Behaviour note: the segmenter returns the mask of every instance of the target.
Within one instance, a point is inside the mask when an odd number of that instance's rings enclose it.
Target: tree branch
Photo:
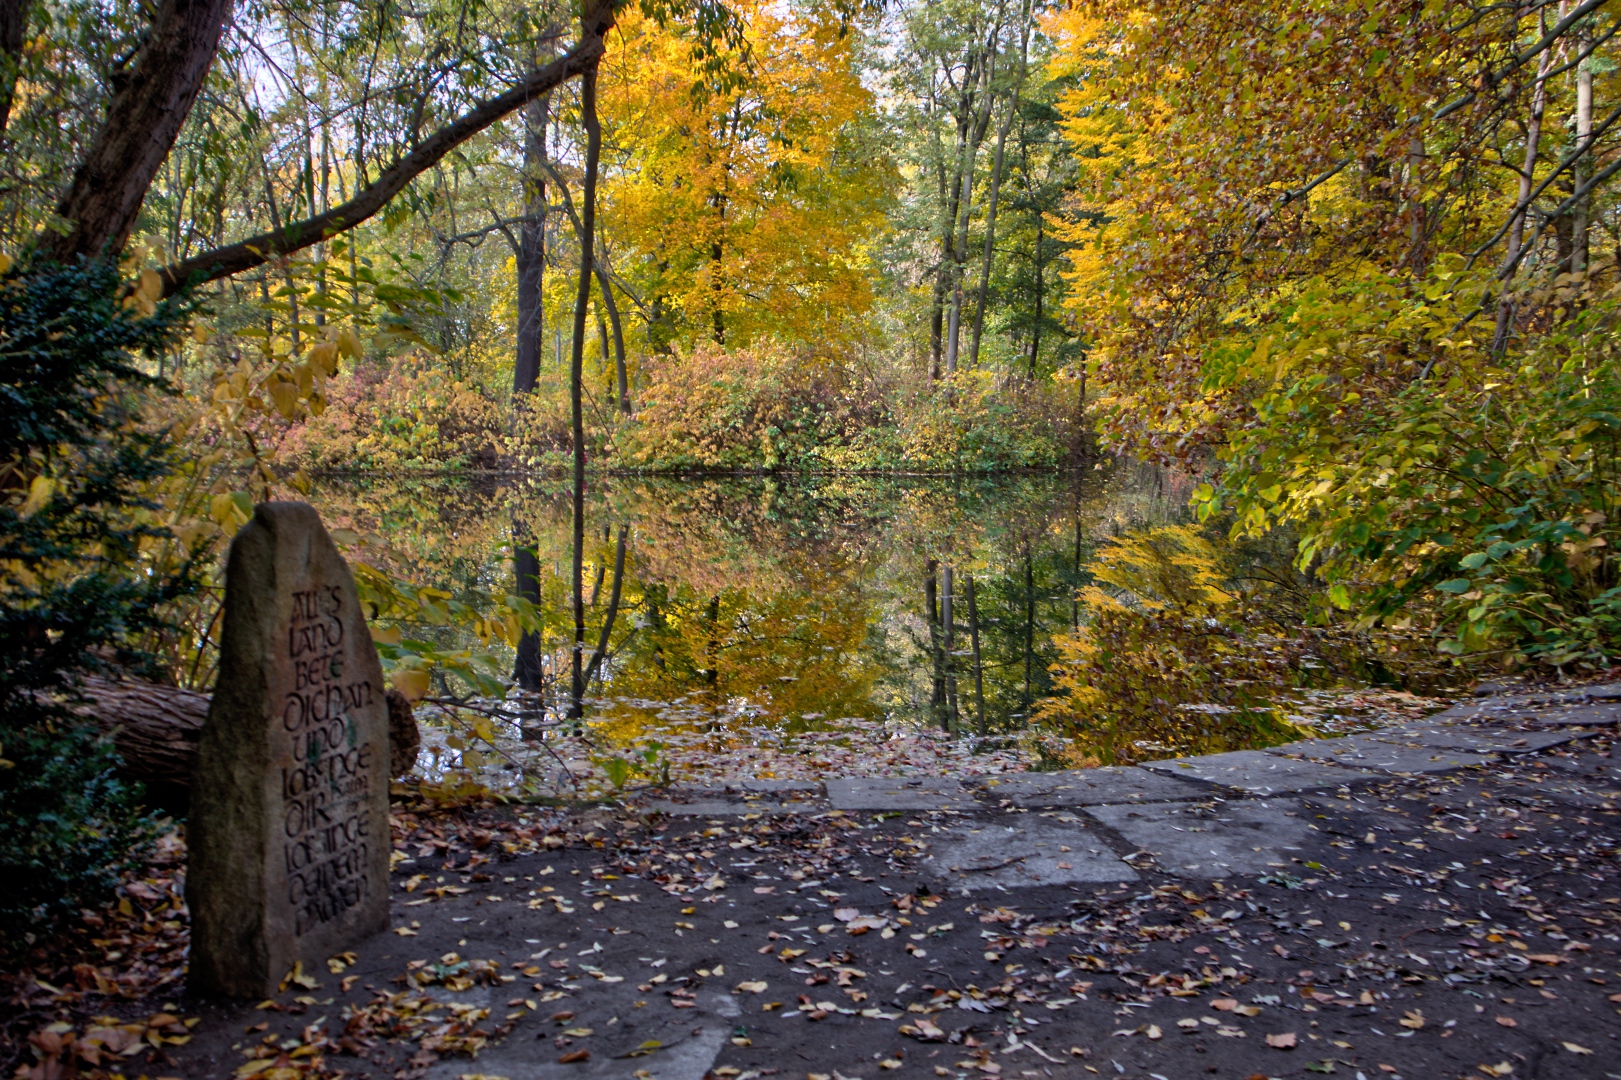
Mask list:
[[[167,296],[187,285],[195,285],[237,274],[271,260],[314,245],[353,228],[377,213],[413,180],[461,144],[530,101],[587,70],[604,52],[603,36],[611,24],[612,5],[604,5],[610,13],[607,23],[593,28],[593,32],[560,58],[534,71],[511,90],[476,107],[429,136],[410,153],[382,173],[352,199],[321,214],[173,264],[161,271]]]

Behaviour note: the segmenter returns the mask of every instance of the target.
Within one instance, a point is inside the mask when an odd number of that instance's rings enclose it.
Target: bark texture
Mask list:
[[[57,207],[57,214],[72,225],[64,234],[46,233],[40,245],[43,252],[64,261],[74,257],[112,255],[121,250],[135,222],[150,184],[173,146],[211,66],[232,8],[232,0],[165,0],[156,9],[147,39],[125,72],[125,78],[112,97],[105,121]]]
[[[83,679],[77,688],[84,699],[73,711],[95,722],[104,731],[110,733],[123,762],[123,775],[146,784],[182,790],[190,788],[201,733],[212,700],[208,694],[135,679],[113,680],[93,677]],[[391,776],[400,776],[410,771],[420,747],[420,732],[409,701],[392,688],[385,694],[389,713]]]

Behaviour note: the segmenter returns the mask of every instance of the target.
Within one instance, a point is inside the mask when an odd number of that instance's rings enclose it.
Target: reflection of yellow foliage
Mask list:
[[[1089,617],[1080,631],[1054,638],[1060,659],[1052,668],[1057,695],[1042,702],[1037,715],[1071,736],[1070,764],[1112,764],[1181,753],[1207,753],[1284,742],[1301,733],[1276,713],[1277,688],[1289,685],[1290,667],[1303,643],[1264,636],[1246,624],[1244,611],[1233,612],[1234,593],[1225,588],[1222,551],[1191,527],[1168,525],[1113,540],[1096,558],[1094,576],[1114,591],[1094,585],[1081,590],[1078,596]]]
[[[1095,611],[1133,608],[1151,612],[1172,612],[1188,616],[1212,614],[1237,598],[1222,586],[1225,576],[1217,548],[1191,526],[1164,526],[1114,540],[1099,553],[1091,571],[1097,580],[1114,588],[1113,593],[1093,585],[1080,591],[1082,602]]]

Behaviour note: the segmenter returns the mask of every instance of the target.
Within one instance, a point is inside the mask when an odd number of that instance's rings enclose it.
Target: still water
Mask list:
[[[586,649],[603,653],[587,688],[586,718],[598,731],[630,737],[685,724],[730,733],[734,750],[760,739],[876,724],[991,739],[1022,731],[1040,700],[1050,695],[1055,636],[1073,632],[1082,615],[1074,596],[1100,543],[1136,528],[1185,521],[1192,476],[1143,465],[1118,465],[1081,472],[975,478],[818,477],[592,478],[585,509]],[[566,481],[324,480],[314,497],[329,524],[358,532],[391,574],[473,603],[517,591],[522,568],[547,624],[523,656],[498,645],[504,675],[524,660],[532,688],[530,715],[554,726],[569,704],[572,511]],[[420,629],[455,646],[455,627]]]

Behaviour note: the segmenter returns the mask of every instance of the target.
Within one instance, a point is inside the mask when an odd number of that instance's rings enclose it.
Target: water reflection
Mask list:
[[[880,757],[886,733],[929,731],[967,736],[981,749],[1024,730],[1054,689],[1055,636],[1071,634],[1088,614],[1077,601],[1100,545],[1133,531],[1185,521],[1191,477],[1147,466],[1120,466],[1081,473],[982,478],[595,478],[585,498],[580,633],[572,609],[573,506],[562,482],[329,481],[317,496],[329,522],[380,538],[395,577],[436,586],[459,599],[518,593],[536,604],[544,623],[501,659],[525,693],[523,710],[500,712],[496,746],[521,747],[520,730],[555,733],[571,713],[577,639],[584,714],[596,749],[571,750],[578,759],[676,732],[713,761],[764,762],[772,754],[801,753],[812,766],[827,756],[810,743],[848,732],[843,752]],[[1356,702],[1343,694],[1311,704],[1323,686],[1342,679],[1350,664],[1324,667],[1317,641],[1282,648],[1272,639],[1266,684],[1297,682],[1287,693],[1272,694],[1257,681],[1238,707],[1208,705],[1220,695],[1161,701],[1160,684],[1121,690],[1154,698],[1124,723],[1109,706],[1083,707],[1061,725],[1074,739],[1056,758],[1026,739],[1022,759],[1052,765],[1120,761],[1279,742],[1300,736],[1300,720],[1342,730],[1359,725]],[[1112,663],[1172,666],[1145,644],[1144,656],[1118,656]],[[425,627],[412,631],[457,646],[454,627]]]
[[[845,717],[928,725],[955,732],[991,734],[1019,729],[1051,686],[1052,636],[1076,625],[1075,592],[1097,540],[1137,525],[1178,519],[1186,506],[1188,482],[1183,476],[1140,465],[1081,473],[950,480],[937,478],[598,478],[586,492],[583,662],[589,716],[617,721],[742,719],[793,729]],[[539,694],[550,717],[567,713],[574,640],[570,594],[572,516],[568,489],[562,484],[352,480],[325,482],[316,497],[329,522],[381,537],[396,575],[456,594],[517,592],[546,613],[546,628],[525,638],[510,658],[518,684]]]

